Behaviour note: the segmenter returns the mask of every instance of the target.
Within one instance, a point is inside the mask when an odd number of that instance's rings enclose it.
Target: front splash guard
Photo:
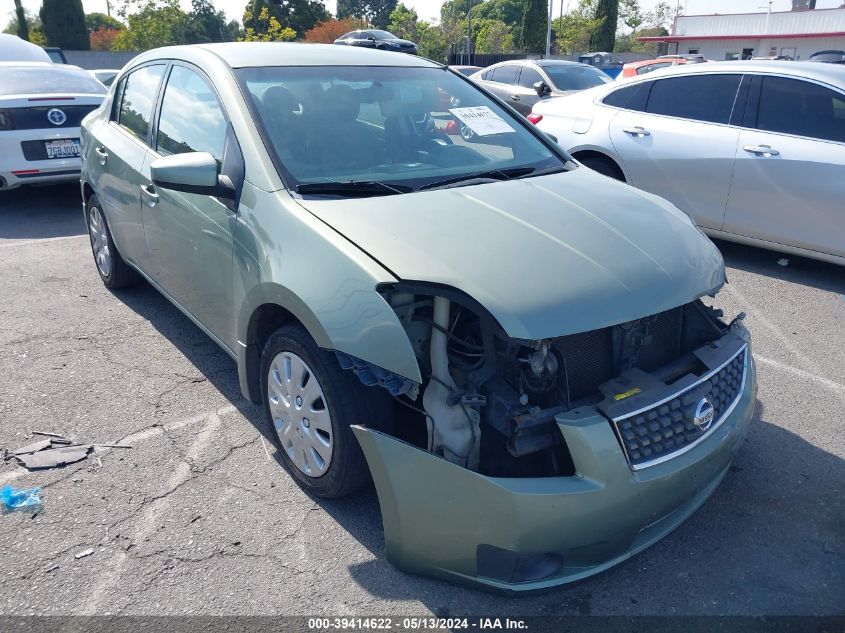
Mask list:
[[[577,475],[568,477],[526,478],[489,477],[463,468],[391,436],[359,426],[352,426],[369,465],[381,506],[387,560],[403,571],[441,578],[469,586],[508,593],[545,589],[587,578],[632,557],[673,530],[706,501],[719,484],[746,433],[756,398],[756,383],[752,365],[750,379],[734,412],[712,436],[693,450],[663,464],[638,472],[632,472],[607,419],[591,408],[578,409],[556,418],[576,465]],[[500,557],[492,566],[482,560],[490,551]],[[502,566],[512,563],[517,571],[500,573]],[[544,555],[548,559],[540,566],[532,565]],[[527,564],[531,569],[528,577],[520,574]],[[560,561],[557,567],[548,562]]]

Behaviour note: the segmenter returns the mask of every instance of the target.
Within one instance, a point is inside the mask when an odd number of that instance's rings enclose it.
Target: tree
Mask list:
[[[251,0],[246,7],[243,22],[244,28],[252,28],[255,34],[261,34],[262,25],[258,22],[262,13],[262,9],[266,8],[269,16],[275,19],[283,27],[288,27],[294,30],[299,38],[303,37],[306,31],[314,27],[318,22],[325,21],[331,18],[323,3],[318,0]],[[247,11],[251,15],[247,19]]]
[[[88,50],[90,45],[89,40],[89,35],[81,0],[43,0],[40,15],[41,20],[48,45],[71,50]]]
[[[123,4],[118,10],[118,14],[126,20],[127,26],[113,39],[113,50],[140,51],[162,46],[182,44],[187,43],[188,23],[188,16],[181,8],[178,0],[123,0]]]
[[[29,31],[25,13],[20,0],[14,0],[16,21],[17,21],[17,34],[21,39],[29,41]]]
[[[90,33],[102,28],[121,30],[126,27],[121,21],[106,14],[97,12],[85,14],[85,19],[86,25]]]
[[[418,54],[423,57],[444,63],[448,60],[449,46],[450,40],[446,36],[442,26],[436,26],[423,21],[418,24]]]
[[[332,19],[319,23],[305,33],[305,41],[311,43],[332,43],[342,35],[357,28],[357,22],[351,18],[347,18],[342,20]]]
[[[577,6],[560,18],[553,20],[553,31],[557,44],[558,51],[563,54],[573,54],[587,51],[590,46],[590,39],[602,24],[603,18],[595,18],[595,0],[581,0]]]
[[[513,49],[513,40],[510,27],[502,21],[486,19],[478,22],[478,32],[475,39],[477,53],[502,53]]]
[[[104,27],[100,27],[92,32],[90,35],[90,50],[112,50],[114,46],[114,41],[120,33],[119,29]]]
[[[267,7],[263,7],[257,19],[255,18],[247,8],[244,14],[244,24],[246,25],[248,21],[252,26],[247,26],[241,41],[295,41],[297,34],[291,27],[282,27],[276,18],[269,14]]]
[[[524,49],[528,52],[539,53],[545,51],[546,38],[548,19],[547,15],[548,5],[546,0],[525,0],[522,19],[523,27],[522,41]]]
[[[234,34],[232,22],[227,24],[225,12],[216,10],[211,0],[192,0],[192,9],[188,14],[188,26],[187,35],[189,43],[199,43],[231,41],[237,38],[239,28],[234,24]]]
[[[419,21],[417,12],[401,3],[399,3],[391,13],[387,29],[396,36],[416,42],[419,38],[418,33],[418,25]]]
[[[680,5],[673,6],[667,2],[663,1],[657,4],[652,11],[645,14],[643,22],[648,28],[666,28],[674,23],[680,9]]]
[[[376,28],[384,29],[388,26],[390,19],[390,15],[397,4],[397,0],[338,0],[337,5],[337,15],[338,19],[356,18]]]
[[[597,0],[595,18],[603,20],[600,25],[593,34],[590,41],[590,48],[595,51],[610,51],[614,50],[618,18],[619,0]]]

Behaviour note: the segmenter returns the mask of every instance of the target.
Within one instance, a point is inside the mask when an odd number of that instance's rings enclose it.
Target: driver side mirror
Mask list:
[[[209,152],[191,152],[162,157],[155,160],[150,166],[152,180],[154,185],[165,189],[231,199],[235,199],[235,188],[227,177],[219,175],[219,169],[217,161]]]
[[[546,82],[542,81],[538,81],[533,84],[533,88],[538,96],[542,97],[551,94],[551,89]]]

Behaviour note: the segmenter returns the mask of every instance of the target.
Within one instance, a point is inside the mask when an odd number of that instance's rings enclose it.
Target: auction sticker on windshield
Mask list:
[[[504,120],[500,117],[487,106],[474,106],[470,107],[455,108],[448,110],[476,134],[480,136],[505,133],[512,133],[516,131]]]

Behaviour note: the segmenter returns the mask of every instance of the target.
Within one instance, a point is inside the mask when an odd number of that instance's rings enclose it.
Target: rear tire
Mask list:
[[[595,156],[591,156],[580,158],[576,156],[576,159],[585,166],[601,174],[625,183],[625,177],[621,170],[611,159]]]
[[[114,243],[99,201],[96,195],[92,195],[89,199],[86,208],[86,216],[88,233],[97,270],[105,286],[112,290],[131,286],[136,284],[140,279],[140,275],[123,260]]]
[[[382,429],[386,429],[391,420],[392,410],[389,394],[382,389],[365,387],[354,373],[341,368],[334,353],[319,347],[300,324],[288,324],[271,334],[262,352],[260,378],[267,430],[279,453],[286,469],[306,491],[318,497],[337,498],[356,492],[371,483],[370,472],[363,454],[350,426],[356,424]]]

